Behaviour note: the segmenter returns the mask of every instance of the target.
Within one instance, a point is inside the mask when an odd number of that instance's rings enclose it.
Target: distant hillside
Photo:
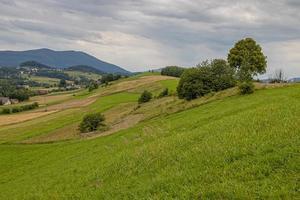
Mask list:
[[[91,66],[101,71],[108,73],[112,73],[129,74],[130,72],[120,67],[100,60],[86,53],[78,51],[56,51],[48,49],[35,49],[37,50],[19,51],[0,51],[0,66],[7,67],[18,67],[22,63],[28,61],[35,61],[39,63],[50,66],[60,68],[66,68],[72,66],[80,65],[84,65]]]
[[[22,63],[21,62],[20,67],[26,67],[37,68],[52,69],[52,67],[48,66],[38,62],[34,61],[27,61]]]
[[[287,81],[289,82],[300,82],[300,77],[294,77],[296,78],[292,78]]]
[[[77,66],[72,66],[67,68],[66,70],[70,71],[74,71],[87,72],[99,74],[104,74],[104,72],[97,69],[93,67],[85,65],[75,65]]]

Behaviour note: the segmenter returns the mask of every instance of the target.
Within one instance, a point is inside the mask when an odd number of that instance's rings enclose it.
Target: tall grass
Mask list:
[[[191,109],[164,117],[160,117],[145,121],[137,126],[113,135],[92,140],[65,142],[53,144],[33,145],[0,145],[0,199],[295,199],[299,198],[300,159],[299,155],[300,151],[300,86],[261,90],[251,95],[229,97],[225,99],[216,101]],[[95,109],[99,106],[93,105]]]

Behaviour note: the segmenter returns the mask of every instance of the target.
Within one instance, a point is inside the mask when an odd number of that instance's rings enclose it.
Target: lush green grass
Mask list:
[[[146,121],[133,128],[109,136],[91,140],[38,145],[0,145],[0,199],[295,199],[299,198],[300,158],[300,86],[293,86],[284,88],[261,90],[251,95],[230,97],[165,117],[161,117]],[[90,109],[98,109],[98,102]],[[114,102],[119,102],[116,97]]]
[[[176,91],[177,87],[179,80],[180,79],[172,79],[168,80],[164,80],[159,82],[162,84],[163,88],[168,88],[171,93],[177,92]]]
[[[84,107],[80,109],[71,109],[52,114],[33,120],[5,127],[0,128],[0,143],[21,141],[36,136],[50,134],[51,132],[68,125],[80,122],[82,118],[86,113],[93,112],[102,112],[117,105],[122,103],[133,102],[137,101],[139,95],[132,93],[119,93],[108,96],[100,97],[97,101],[87,107]]]

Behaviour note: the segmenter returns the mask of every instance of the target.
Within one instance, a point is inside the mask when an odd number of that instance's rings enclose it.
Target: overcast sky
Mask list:
[[[281,67],[289,77],[300,76],[300,0],[294,0],[213,0],[84,0],[0,0],[0,50],[23,50],[39,48],[50,48],[56,50],[77,50],[84,51],[95,56],[100,59],[116,64],[132,71],[140,71],[151,68],[157,68],[168,65],[193,66],[206,59],[219,58],[226,58],[228,50],[232,47],[237,40],[247,37],[253,37],[262,47],[264,52],[268,58],[268,71],[266,76]]]

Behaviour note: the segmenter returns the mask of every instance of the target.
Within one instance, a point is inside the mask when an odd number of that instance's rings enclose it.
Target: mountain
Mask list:
[[[85,72],[89,72],[99,74],[104,74],[104,72],[99,70],[100,69],[97,69],[93,67],[85,65],[75,65],[77,66],[72,66],[67,68],[66,70],[71,71],[76,71]]]
[[[292,78],[287,81],[289,82],[293,82],[291,83],[296,82],[300,82],[300,77],[294,77],[296,78]]]
[[[49,49],[34,49],[36,50],[18,51],[0,51],[0,66],[11,67],[18,67],[22,63],[28,61],[34,61],[45,65],[54,67],[59,68],[66,68],[72,66],[80,65],[84,65],[91,66],[101,71],[108,73],[112,73],[129,74],[130,72],[118,66],[100,60],[95,57],[83,52],[79,51],[56,51]]]

